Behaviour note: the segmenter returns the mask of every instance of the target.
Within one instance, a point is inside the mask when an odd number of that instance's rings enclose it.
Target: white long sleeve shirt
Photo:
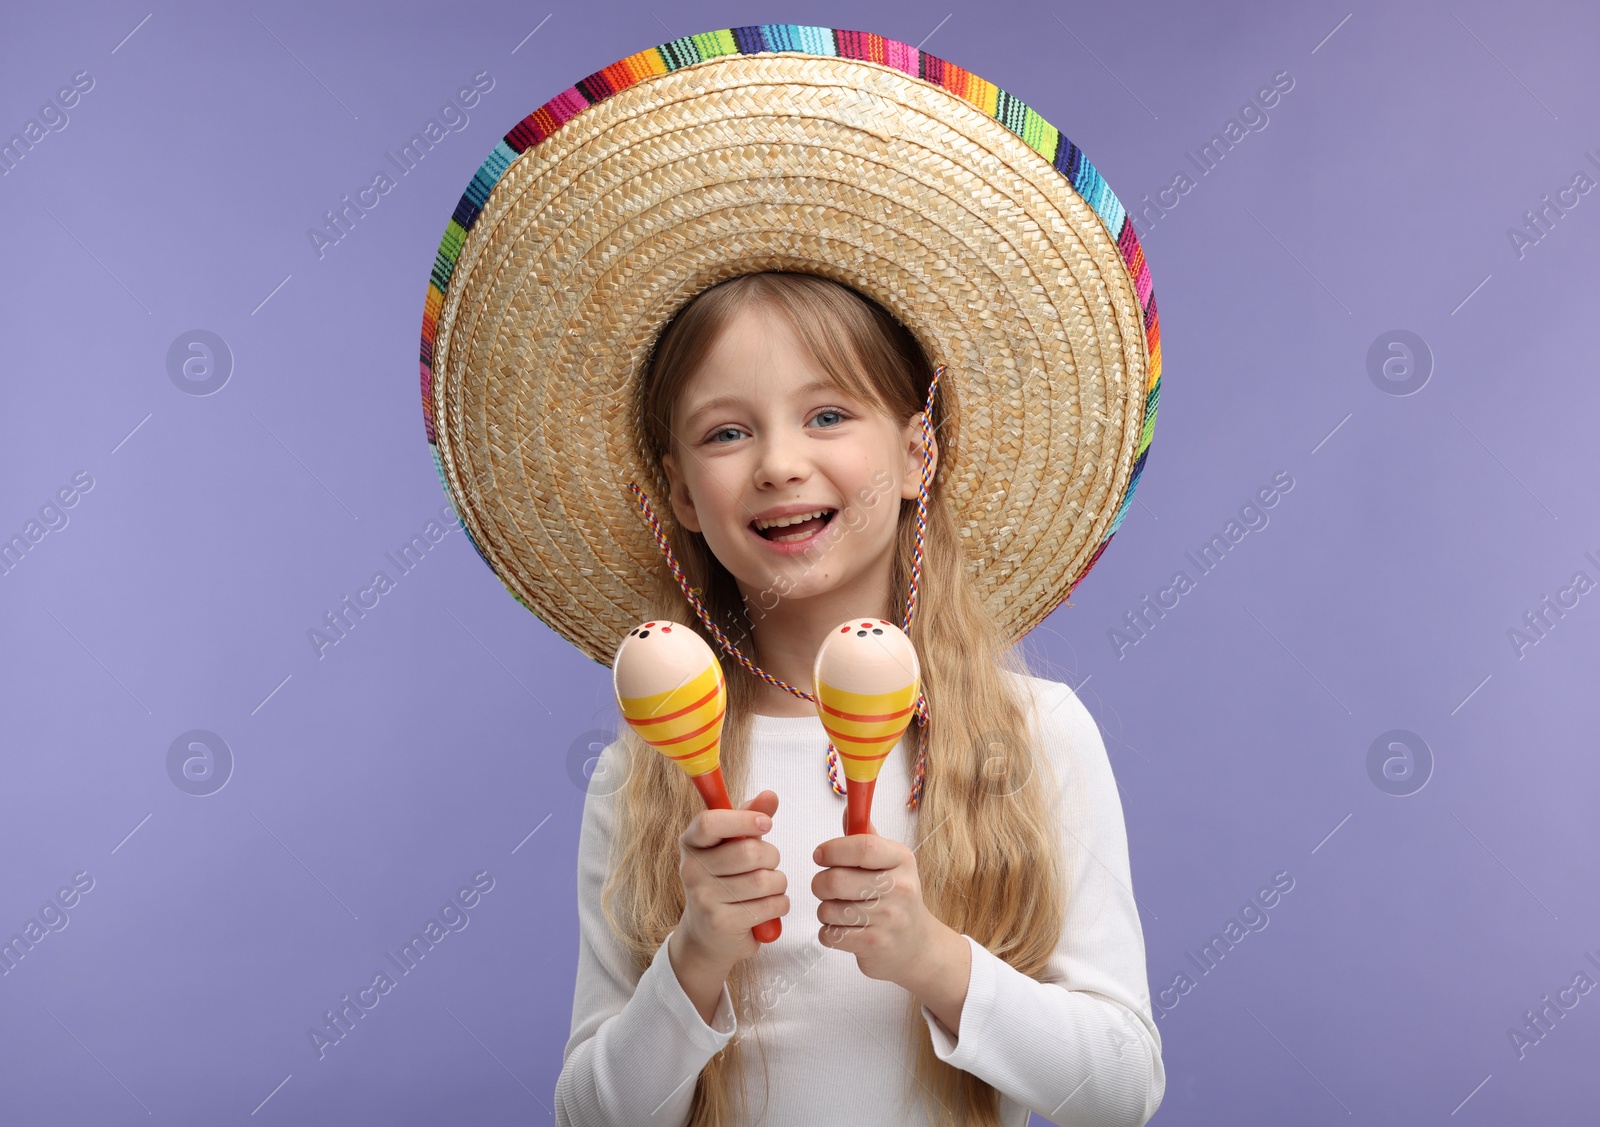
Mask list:
[[[1063,932],[1041,981],[1020,972],[967,935],[973,962],[955,1036],[925,1006],[920,1008],[939,1058],[999,1088],[1003,1123],[1026,1127],[1029,1110],[1056,1124],[1142,1127],[1162,1102],[1166,1080],[1147,982],[1143,936],[1132,889],[1122,805],[1103,742],[1093,718],[1069,687],[1043,678],[1013,679],[1025,703],[1033,693],[1033,730],[1053,769],[1059,798],[1055,806],[1069,884]],[[861,974],[854,956],[819,944],[812,849],[841,834],[844,799],[834,794],[825,775],[827,738],[819,718],[758,715],[753,718],[748,794],[771,788],[781,800],[766,839],[777,845],[791,903],[779,940],[758,950],[760,1004],[741,1041],[752,1127],[807,1127],[828,1122],[926,1127],[906,1046],[905,990]],[[602,915],[600,903],[616,806],[611,784],[625,769],[621,740],[604,750],[585,799],[577,872],[580,943],[571,1030],[554,1095],[558,1127],[683,1127],[699,1071],[738,1031],[726,986],[708,1026],[679,984],[663,942],[640,977]],[[908,736],[885,761],[875,792],[872,823],[879,834],[910,845],[916,812],[906,810],[914,751]],[[767,1045],[767,1077],[752,1032]]]

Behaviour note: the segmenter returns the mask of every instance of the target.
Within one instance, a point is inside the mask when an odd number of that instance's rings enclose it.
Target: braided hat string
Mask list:
[[[746,669],[773,686],[815,704],[816,696],[766,672],[744,655],[711,618],[696,589],[691,587],[649,502],[648,496],[636,483],[630,482],[627,487],[632,493],[672,574],[703,625],[723,649]],[[927,496],[932,477],[932,406],[939,379],[947,365],[940,364],[936,367],[929,385],[922,415],[923,463],[917,501],[917,521],[910,582],[902,628],[908,635],[916,611],[926,527]],[[917,810],[925,778],[925,767],[931,722],[925,698],[920,689],[914,706],[918,729],[918,747],[907,810]],[[827,749],[827,774],[834,793],[842,797],[848,793],[839,778],[838,754],[830,740]]]

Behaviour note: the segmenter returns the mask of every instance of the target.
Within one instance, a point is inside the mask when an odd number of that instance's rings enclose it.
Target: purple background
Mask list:
[[[1086,583],[1026,644],[1046,675],[1074,684],[1101,725],[1123,794],[1153,993],[1187,969],[1197,985],[1161,1001],[1168,1084],[1158,1123],[1487,1123],[1574,1120],[1595,1104],[1600,992],[1585,997],[1519,1060],[1507,1032],[1600,956],[1594,861],[1600,593],[1589,592],[1520,657],[1507,632],[1581,573],[1600,581],[1592,350],[1578,326],[1593,317],[1600,196],[1584,195],[1520,256],[1506,232],[1600,159],[1594,7],[1459,4],[988,6],[668,4],[542,9],[513,5],[40,5],[10,12],[0,55],[0,138],[11,136],[81,70],[95,85],[0,183],[9,266],[0,282],[7,346],[0,539],[17,535],[78,472],[94,484],[0,582],[4,637],[0,939],[20,929],[75,872],[94,888],[0,983],[0,1120],[9,1123],[521,1123],[547,1120],[568,1026],[576,955],[574,868],[586,743],[615,720],[608,677],[515,603],[458,532],[451,532],[320,661],[306,634],[435,517],[445,502],[422,435],[416,357],[426,281],[447,217],[486,152],[518,119],[587,73],[677,35],[764,21],[867,29],[926,48],[1009,89],[1078,142],[1131,210],[1188,168],[1196,186],[1142,225],[1162,316],[1166,380],[1151,459],[1128,520]],[[319,1061],[306,1033],[478,872],[495,881],[470,918]],[[496,80],[469,117],[320,260],[306,233],[483,69]],[[168,747],[192,728],[218,733],[235,759],[221,791],[191,796],[168,777]],[[220,392],[188,395],[168,376],[168,348],[196,327],[221,335],[234,360]],[[1399,396],[1369,375],[1368,348],[1395,328],[1418,333],[1433,354],[1425,387]],[[1394,728],[1418,735],[1433,758],[1425,787],[1401,797],[1373,781],[1368,748]],[[1295,80],[1269,117],[1205,176],[1187,159],[1281,71]],[[1294,888],[1209,975],[1187,959],[1282,869]],[[1283,472],[1294,485],[1209,574],[1187,558]],[[1108,633],[1182,569],[1196,586],[1121,657]]]

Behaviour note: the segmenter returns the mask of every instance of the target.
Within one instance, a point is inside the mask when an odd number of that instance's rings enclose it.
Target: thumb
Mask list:
[[[774,791],[768,789],[763,791],[742,805],[740,809],[755,810],[772,817],[778,808],[779,801],[778,797]]]

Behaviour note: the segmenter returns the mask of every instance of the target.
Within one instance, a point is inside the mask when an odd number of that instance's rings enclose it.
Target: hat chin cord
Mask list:
[[[634,497],[670,570],[701,622],[722,648],[745,668],[768,683],[799,698],[816,703],[816,696],[766,672],[744,655],[713,621],[698,594],[691,588],[644,491],[633,481],[626,486]],[[908,636],[916,610],[926,526],[927,495],[932,475],[931,410],[940,377],[947,367],[941,364],[936,367],[929,385],[922,415],[923,461],[917,501],[917,523],[909,589],[902,629]],[[917,750],[911,790],[906,806],[909,811],[918,808],[925,778],[925,765],[931,723],[924,695],[919,688],[914,708],[918,725]],[[840,779],[838,753],[830,740],[826,751],[827,775],[834,793],[842,798],[848,793]]]

